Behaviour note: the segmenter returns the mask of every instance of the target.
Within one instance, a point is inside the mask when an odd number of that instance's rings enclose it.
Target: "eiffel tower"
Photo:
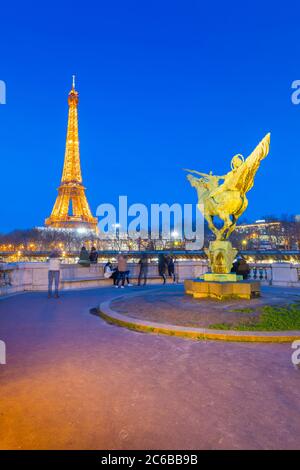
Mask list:
[[[73,81],[72,88],[68,96],[69,113],[64,163],[61,183],[58,189],[58,194],[50,217],[45,220],[45,225],[50,227],[59,228],[83,228],[97,230],[97,218],[93,217],[85,194],[85,188],[82,183],[79,148],[78,125],[78,93],[75,89],[75,78],[73,75]]]

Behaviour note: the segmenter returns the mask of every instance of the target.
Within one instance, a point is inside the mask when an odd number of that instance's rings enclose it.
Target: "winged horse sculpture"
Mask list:
[[[233,157],[231,161],[231,170],[226,175],[220,176],[215,175],[211,172],[208,174],[186,169],[190,173],[187,178],[192,186],[196,188],[198,195],[198,208],[203,214],[208,223],[209,227],[215,235],[217,240],[227,240],[230,235],[234,230],[238,219],[246,209],[248,205],[247,192],[254,186],[254,178],[262,160],[268,155],[270,143],[270,132],[261,141],[250,155],[245,160],[242,155],[238,154]],[[220,229],[214,225],[214,217],[218,217],[223,221],[223,225]],[[191,176],[193,174],[199,175],[200,177]]]

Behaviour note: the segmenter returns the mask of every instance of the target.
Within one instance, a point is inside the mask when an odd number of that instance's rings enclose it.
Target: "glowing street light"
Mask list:
[[[84,227],[79,227],[78,229],[77,227],[77,231],[79,234],[83,234],[87,232],[87,229]]]

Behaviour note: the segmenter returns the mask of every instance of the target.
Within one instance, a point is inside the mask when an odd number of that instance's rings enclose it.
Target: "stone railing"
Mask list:
[[[13,268],[11,268],[5,264],[4,263],[0,263],[0,286],[11,284],[10,275],[11,272]]]
[[[12,274],[14,269],[12,265],[8,265],[5,263],[0,263],[0,295],[8,293],[9,291],[12,287]]]
[[[16,292],[25,291],[43,291],[47,290],[48,277],[48,264],[44,262],[22,262],[18,263],[6,263],[0,264],[0,295],[4,295]],[[281,286],[290,287],[300,287],[300,265],[296,265],[289,263],[284,263],[262,264],[256,263],[250,265],[251,270],[249,280],[260,280],[263,285]],[[104,263],[100,263],[89,267],[82,267],[77,264],[61,264],[61,271],[60,288],[65,290],[70,289],[85,288],[110,285],[112,281],[104,278],[103,271]],[[209,270],[206,260],[178,260],[175,264],[175,273],[177,282],[182,282],[186,279],[193,279],[199,277]],[[158,268],[157,263],[149,263],[148,275],[149,283],[161,283],[158,273]],[[135,284],[139,271],[139,267],[138,263],[129,263],[130,277]]]
[[[274,263],[264,264],[262,263],[250,264],[251,272],[250,270],[249,280],[260,280],[263,285],[281,286],[290,287],[300,287],[300,265],[284,262],[286,263]]]
[[[249,280],[258,280],[264,285],[271,285],[272,283],[272,265],[270,264],[250,264],[250,269]]]
[[[45,262],[23,262],[17,263],[5,264],[5,271],[10,273],[9,276],[10,282],[5,287],[0,285],[0,295],[23,291],[45,291],[48,287],[48,264]],[[104,278],[103,271],[104,263],[100,263],[87,267],[83,267],[77,264],[62,264],[61,265],[60,288],[65,289],[84,288],[110,285],[112,281]],[[182,282],[187,278],[193,278],[198,277],[207,271],[207,263],[203,260],[192,261],[192,260],[175,262],[175,273],[177,282]],[[150,283],[160,283],[157,263],[149,263],[148,272],[148,278]],[[138,263],[128,263],[128,268],[130,271],[130,277],[135,283],[139,273],[139,267]]]

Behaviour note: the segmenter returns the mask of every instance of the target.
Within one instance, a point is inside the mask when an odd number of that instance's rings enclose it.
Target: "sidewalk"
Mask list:
[[[300,411],[299,370],[294,369],[291,363],[291,349],[289,344],[271,344],[227,343],[208,341],[195,342],[177,338],[138,333],[107,324],[96,316],[90,314],[89,309],[120,294],[120,289],[103,288],[94,290],[63,292],[60,299],[47,299],[45,293],[28,293],[0,300],[0,338],[7,343],[7,365],[0,366],[1,399],[0,404],[0,449],[164,449],[226,449],[277,449],[300,448]],[[130,288],[121,291],[130,295],[138,290]]]

